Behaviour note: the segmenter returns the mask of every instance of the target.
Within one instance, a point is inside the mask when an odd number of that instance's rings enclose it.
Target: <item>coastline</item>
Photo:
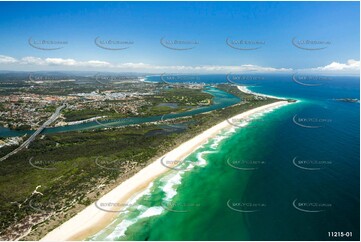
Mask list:
[[[148,187],[149,184],[161,175],[167,172],[170,168],[163,165],[161,161],[165,157],[171,160],[181,160],[185,158],[210,139],[213,138],[223,130],[233,126],[225,120],[210,128],[193,138],[185,142],[147,166],[130,178],[126,180],[98,200],[87,207],[72,218],[50,232],[40,240],[42,241],[75,240],[82,240],[96,233],[111,223],[118,213],[114,212],[106,211],[106,209],[99,208],[99,204],[115,203],[119,205],[117,211],[121,210],[122,204],[126,204],[127,201],[135,195]],[[287,101],[282,100],[276,102],[255,108],[236,115],[231,119],[242,119],[271,108],[277,108],[288,104]]]

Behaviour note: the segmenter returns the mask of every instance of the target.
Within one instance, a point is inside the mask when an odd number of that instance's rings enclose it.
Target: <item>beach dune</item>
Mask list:
[[[43,237],[40,241],[54,241],[77,240],[83,240],[99,231],[111,223],[121,209],[128,200],[148,187],[151,182],[171,168],[164,165],[164,160],[173,161],[178,161],[185,158],[210,139],[216,136],[222,130],[232,127],[231,123],[225,120],[207,130],[193,138],[185,142],[147,166],[130,178],[125,181],[95,202],[90,205],[73,217]],[[245,119],[256,113],[260,113],[266,110],[276,108],[288,104],[288,101],[279,101],[259,107],[246,111],[231,118],[233,119]],[[109,206],[110,202],[112,206],[110,210]]]

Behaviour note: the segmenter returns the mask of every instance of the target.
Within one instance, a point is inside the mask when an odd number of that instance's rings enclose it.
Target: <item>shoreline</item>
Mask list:
[[[170,168],[163,165],[161,161],[165,157],[171,160],[182,160],[192,153],[202,145],[219,134],[223,130],[233,126],[226,119],[189,140],[183,143],[171,151],[156,160],[152,163],[145,167],[134,175],[120,184],[95,202],[88,206],[76,215],[53,230],[43,237],[40,241],[77,240],[83,240],[104,228],[111,223],[119,213],[114,211],[121,211],[122,204],[126,204],[127,201],[138,193],[147,188],[149,184],[161,175],[170,170]],[[289,104],[286,100],[281,100],[276,102],[258,107],[233,116],[232,119],[242,119],[270,108],[277,108]],[[112,212],[105,209],[99,208],[99,204],[106,204],[110,202],[118,204],[117,209]]]

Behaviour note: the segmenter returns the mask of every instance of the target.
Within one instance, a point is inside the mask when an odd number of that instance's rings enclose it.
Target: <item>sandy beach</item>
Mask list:
[[[161,160],[177,161],[184,159],[202,145],[225,129],[233,127],[230,123],[225,120],[207,130],[193,138],[187,141],[158,159],[141,170],[133,176],[119,185],[101,198],[87,207],[72,218],[55,229],[46,235],[41,241],[83,240],[88,237],[98,232],[112,222],[117,215],[117,211],[121,210],[121,207],[131,198],[148,187],[148,185],[158,177],[171,169],[162,164]],[[262,112],[266,110],[280,107],[289,103],[286,101],[280,101],[252,109],[232,117],[232,119],[244,119],[254,114]],[[111,212],[107,206],[110,203],[114,204]]]

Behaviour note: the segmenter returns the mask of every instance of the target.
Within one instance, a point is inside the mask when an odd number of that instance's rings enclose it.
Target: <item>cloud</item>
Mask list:
[[[293,72],[294,70],[290,68],[281,68],[267,67],[249,64],[239,65],[199,65],[195,66],[177,65],[154,65],[140,62],[138,63],[112,63],[105,61],[98,60],[80,61],[74,59],[54,58],[42,58],[30,56],[24,57],[19,60],[9,56],[0,55],[0,65],[22,65],[31,66],[35,68],[38,66],[59,67],[70,68],[73,70],[94,70],[101,71],[110,70],[108,71],[143,72],[153,73],[166,72],[193,73],[227,73],[231,72],[236,73],[256,72],[265,73]],[[350,73],[352,74],[359,73],[360,67],[360,61],[350,59],[345,63],[333,62],[327,65],[315,68],[301,69],[296,71],[328,73]]]
[[[16,64],[32,66],[44,66],[73,67],[74,69],[79,68],[101,68],[114,71],[123,71],[146,72],[194,72],[211,72],[215,73],[238,72],[283,72],[292,71],[292,69],[282,68],[265,67],[249,64],[236,66],[216,65],[202,65],[196,66],[174,65],[154,65],[138,62],[140,63],[112,63],[98,60],[78,61],[74,59],[54,58],[42,58],[30,56],[24,57],[19,61],[14,58],[7,56],[0,56],[0,64]]]
[[[332,62],[332,63],[325,66],[318,67],[309,69],[307,70],[313,71],[326,72],[335,73],[333,72],[342,73],[358,73],[360,70],[360,61],[355,60],[353,59],[349,59],[346,63]]]
[[[3,55],[0,55],[0,64],[7,64],[16,63],[17,61],[15,58]]]
[[[46,57],[45,62],[50,65],[54,65],[71,66],[79,66],[79,64],[76,60],[72,59],[53,58],[47,58]]]
[[[134,70],[140,70],[140,69],[148,71],[156,71],[179,72],[211,72],[215,73],[238,72],[283,72],[292,71],[292,69],[282,68],[263,67],[255,65],[242,65],[236,66],[214,65],[187,66],[182,65],[180,66],[166,66],[152,65],[141,63],[125,63],[117,65],[117,68],[121,69]]]
[[[90,60],[92,61],[85,62],[85,65],[96,67],[111,67],[112,65],[108,62],[96,60]]]
[[[53,58],[48,58],[44,59],[35,57],[28,56],[30,57],[25,57],[21,59],[19,63],[25,65],[49,66],[63,66],[84,67],[111,67],[111,64],[108,62],[96,60],[84,61],[86,62],[77,61],[73,59]]]
[[[25,57],[21,59],[20,63],[23,64],[38,65],[46,65],[46,62],[40,58],[34,57]]]

